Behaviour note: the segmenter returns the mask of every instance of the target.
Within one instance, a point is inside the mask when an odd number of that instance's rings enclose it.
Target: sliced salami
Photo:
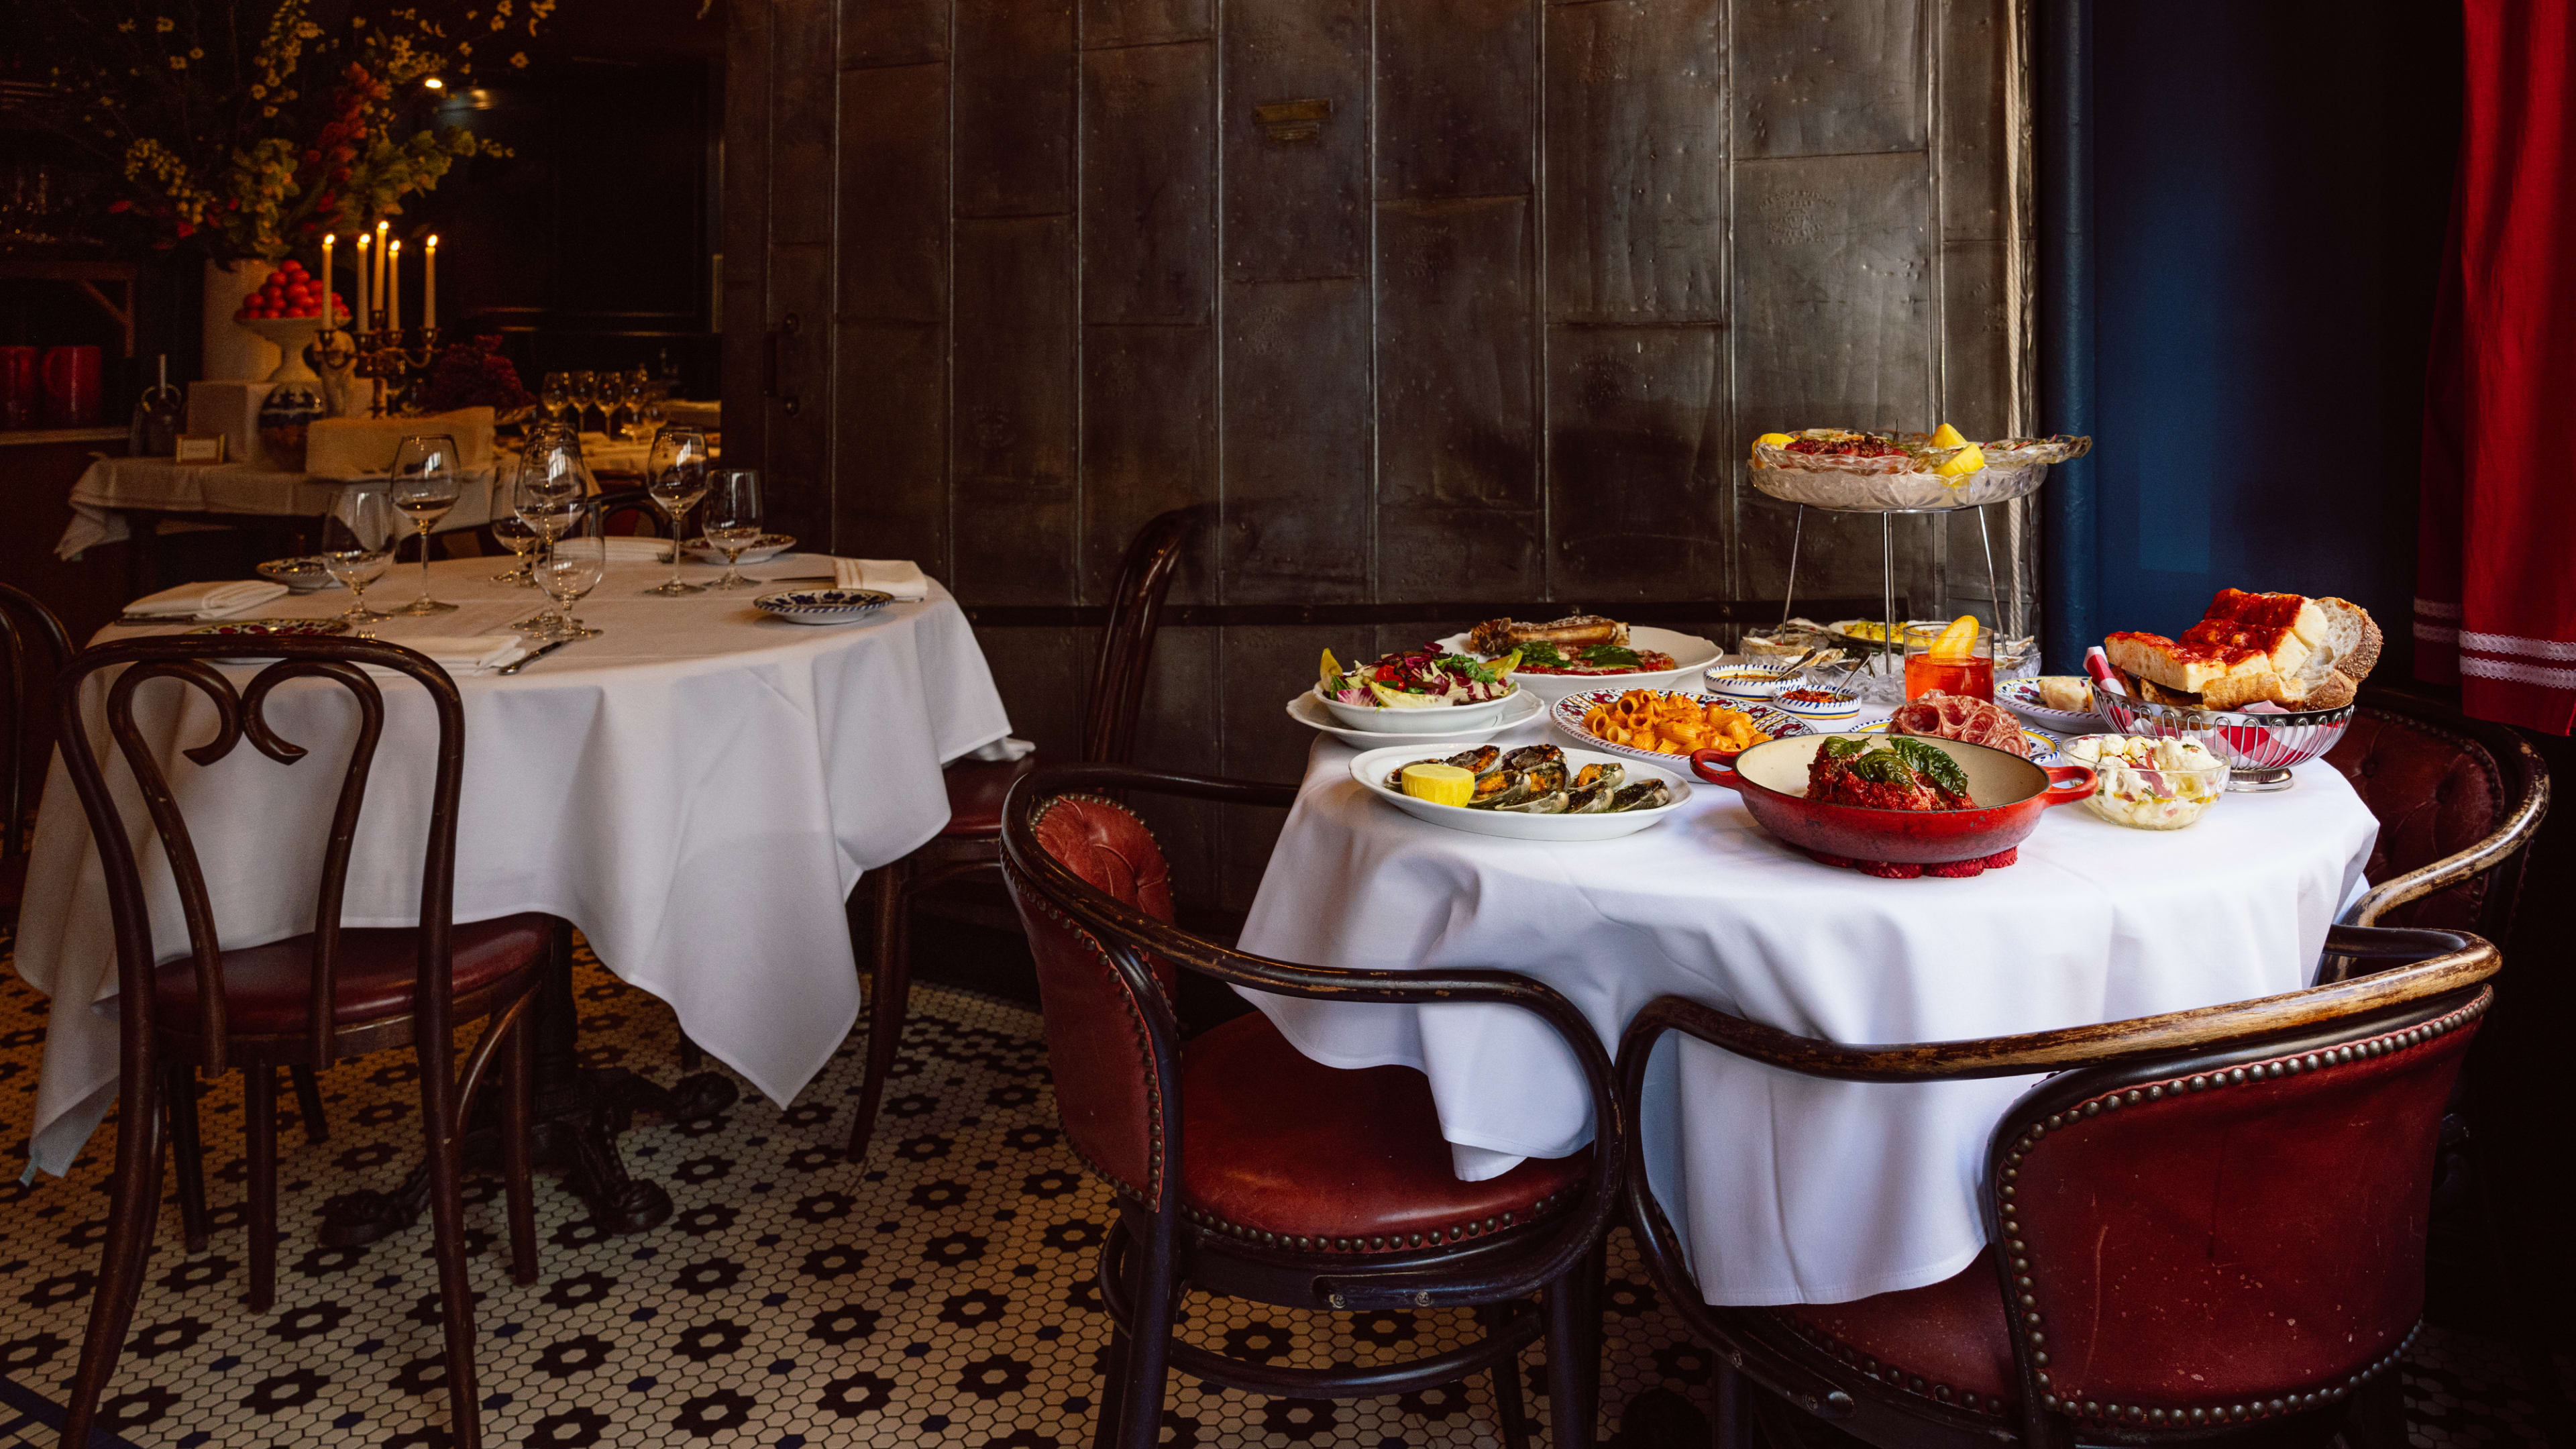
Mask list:
[[[1992,702],[1932,690],[1896,710],[1890,718],[1891,733],[1942,737],[1983,745],[2027,757],[2026,739],[2014,717]]]

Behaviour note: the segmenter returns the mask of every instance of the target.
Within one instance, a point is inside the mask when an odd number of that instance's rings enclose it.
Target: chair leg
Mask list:
[[[1504,1449],[1528,1449],[1532,1430],[1519,1375],[1519,1356],[1515,1354],[1496,1363],[1489,1372]],[[1488,1335],[1500,1333],[1509,1315],[1509,1304],[1482,1305],[1475,1311]]]
[[[1751,1408],[1748,1398],[1746,1381],[1739,1371],[1721,1361],[1715,1368],[1712,1449],[1752,1449]]]
[[[162,1163],[157,1071],[127,1072],[123,1085],[109,1232],[102,1256],[101,1270],[79,1365],[65,1414],[62,1444],[86,1448],[103,1389],[113,1375],[137,1299],[158,1216]]]
[[[1170,1341],[1177,1288],[1175,1268],[1177,1249],[1168,1217],[1177,1216],[1177,1208],[1159,1216],[1150,1236],[1136,1243],[1134,1291],[1131,1296],[1131,1332],[1119,1403],[1120,1449],[1157,1449],[1166,1384]]]
[[[677,1059],[682,1071],[697,1071],[705,1060],[703,1050],[684,1031],[680,1031],[677,1038]]]
[[[185,1252],[193,1254],[205,1251],[209,1243],[210,1225],[204,1178],[197,1095],[197,1075],[193,1065],[174,1062],[166,1068],[162,1089],[174,1164]]]
[[[1546,1365],[1552,1430],[1551,1443],[1561,1449],[1594,1444],[1597,1419],[1587,1385],[1591,1377],[1585,1370],[1585,1358],[1597,1355],[1598,1313],[1588,1312],[1580,1277],[1590,1269],[1588,1257],[1546,1289],[1547,1329]]]
[[[534,1051],[533,1025],[527,1012],[510,1026],[510,1038],[504,1047],[506,1058],[501,1130],[503,1169],[514,1281],[521,1284],[534,1284],[539,1274],[529,1142]]]
[[[1100,1403],[1093,1439],[1094,1449],[1116,1449],[1121,1442],[1124,1393],[1128,1365],[1132,1352],[1130,1337],[1124,1329],[1114,1327],[1101,1374]]]
[[[275,1068],[264,1064],[243,1066],[249,1187],[248,1220],[250,1267],[249,1307],[255,1312],[267,1312],[274,1304],[277,1246]]]
[[[423,1114],[448,1387],[451,1400],[451,1443],[454,1449],[481,1449],[478,1396],[474,1360],[473,1308],[460,1187],[461,1132],[454,1118],[457,1107],[445,1077],[451,1068],[443,1032],[440,1040],[416,1043],[423,1088]]]
[[[307,1064],[295,1064],[288,1067],[289,1080],[295,1096],[307,1144],[319,1145],[330,1141],[329,1125],[314,1069]]]
[[[869,1004],[869,1044],[861,1092],[846,1153],[848,1160],[858,1163],[866,1156],[887,1079],[899,1046],[908,1003],[909,972],[908,929],[909,898],[905,889],[911,868],[909,860],[899,860],[879,869],[872,877],[876,919]]]

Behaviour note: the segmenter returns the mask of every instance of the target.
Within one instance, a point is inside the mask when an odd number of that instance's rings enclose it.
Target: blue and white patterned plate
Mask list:
[[[826,625],[857,621],[894,600],[891,595],[874,590],[826,587],[789,590],[762,595],[753,600],[754,607],[790,622],[808,625]]]

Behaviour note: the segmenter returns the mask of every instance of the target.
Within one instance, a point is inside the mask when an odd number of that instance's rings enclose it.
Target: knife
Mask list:
[[[497,675],[512,675],[555,651],[580,640],[574,639],[560,639],[541,646],[513,662],[494,671]]]

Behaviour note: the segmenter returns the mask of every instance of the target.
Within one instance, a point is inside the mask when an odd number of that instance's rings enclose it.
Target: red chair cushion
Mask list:
[[[1838,1359],[1891,1376],[1902,1387],[1940,1401],[1998,1414],[2019,1403],[2019,1390],[2003,1303],[1990,1248],[1960,1273],[1940,1283],[1839,1304],[1783,1306],[1770,1311],[1801,1336]]]
[[[260,946],[225,951],[220,958],[229,1031],[238,1034],[290,1034],[308,1029],[313,940],[308,933]],[[413,1007],[418,957],[416,928],[344,930],[336,976],[335,1023],[348,1026],[410,1014]],[[450,935],[453,993],[463,997],[499,984],[514,973],[535,968],[544,958],[552,924],[544,914],[530,913],[453,926]],[[199,995],[193,960],[182,958],[156,968],[157,1010],[164,1030],[194,1032],[198,1018]]]
[[[1008,791],[1019,778],[1042,765],[1035,753],[1016,761],[987,761],[963,758],[943,770],[951,817],[941,833],[945,837],[997,838],[1001,830],[1002,808]]]
[[[2382,825],[2364,872],[2368,880],[2383,881],[2464,850],[2495,830],[2507,805],[2493,758],[2483,744],[2404,716],[2365,707],[2357,712],[2347,732],[2324,758],[2345,776]],[[2378,922],[2383,925],[2476,930],[2491,876],[2481,874],[2391,911]]]
[[[1194,1039],[1184,1051],[1182,1200],[1198,1222],[1261,1242],[1311,1251],[1394,1252],[1524,1226],[1567,1204],[1590,1173],[1590,1148],[1560,1159],[1530,1159],[1500,1177],[1474,1183],[1456,1179],[1425,1076],[1407,1067],[1340,1070],[1306,1058],[1262,1015],[1237,1018]]]

